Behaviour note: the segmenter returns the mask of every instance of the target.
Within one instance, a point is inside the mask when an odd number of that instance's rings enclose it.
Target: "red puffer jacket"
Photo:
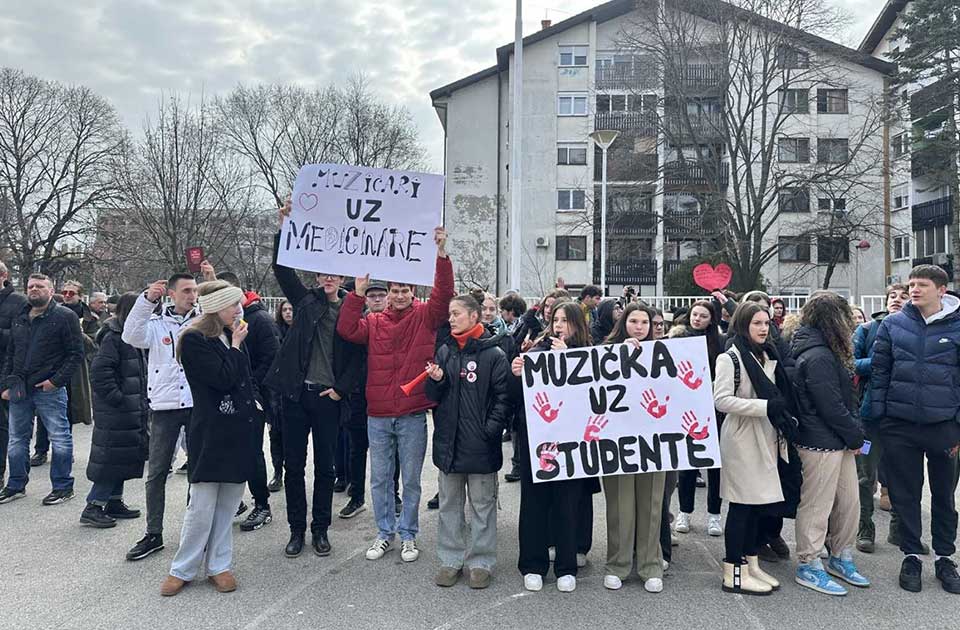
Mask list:
[[[449,304],[454,295],[454,281],[452,264],[449,258],[437,258],[434,284],[429,302],[425,304],[415,299],[409,308],[399,312],[390,307],[384,313],[370,313],[363,317],[364,298],[351,291],[346,297],[338,319],[337,332],[347,341],[368,346],[367,362],[368,366],[366,391],[368,415],[374,417],[397,417],[433,408],[437,404],[426,397],[424,383],[416,386],[408,397],[399,388],[422,373],[427,362],[433,360],[437,330],[448,318]]]

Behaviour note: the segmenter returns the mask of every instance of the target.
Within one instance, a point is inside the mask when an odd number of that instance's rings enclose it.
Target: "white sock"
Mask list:
[[[938,561],[942,559],[946,559],[951,560],[951,557],[949,556],[943,556],[937,555],[936,558]]]
[[[905,558],[906,557],[911,557],[917,559],[918,561],[922,561],[919,555],[917,554],[906,554]]]

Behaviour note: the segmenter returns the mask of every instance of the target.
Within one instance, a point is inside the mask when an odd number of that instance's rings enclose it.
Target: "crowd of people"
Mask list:
[[[594,494],[603,492],[607,544],[603,586],[617,591],[634,572],[649,593],[661,592],[677,541],[697,528],[696,487],[706,485],[706,534],[724,538],[723,591],[767,596],[782,586],[760,563],[787,561],[792,554],[781,533],[786,519],[796,524],[796,584],[831,596],[870,586],[853,554],[875,552],[874,502],[878,492],[893,516],[887,540],[904,554],[898,583],[906,591],[921,591],[923,558],[931,550],[922,542],[921,505],[926,470],[930,485],[935,576],[946,592],[960,593],[960,576],[953,558],[958,522],[954,498],[960,472],[960,299],[947,291],[948,277],[941,268],[924,264],[913,269],[908,284],[888,287],[885,311],[869,317],[836,293],[817,291],[796,314],[761,290],[738,295],[720,291],[666,316],[629,291],[614,299],[587,285],[575,296],[560,286],[531,306],[515,291],[499,297],[479,290],[456,296],[444,229],[436,228],[435,280],[428,300],[420,301],[409,284],[316,273],[314,287],[306,286],[297,271],[274,262],[273,269],[285,298],[272,314],[236,274],[202,263],[202,281],[185,272],[111,299],[97,292],[84,301],[83,286],[70,280],[56,296],[50,277],[30,274],[24,295],[16,292],[0,263],[0,388],[2,395],[0,505],[24,497],[31,469],[50,461],[51,490],[42,505],[62,504],[74,497],[72,425],[94,424],[86,475],[92,484],[79,519],[86,527],[107,528],[142,515],[124,502],[125,482],[145,477],[145,532],[125,556],[136,562],[164,549],[165,486],[184,438],[189,492],[179,543],[160,593],[171,597],[204,574],[219,592],[233,592],[233,522],[252,532],[273,522],[270,494],[283,491],[290,536],[282,554],[297,558],[308,544],[317,556],[331,555],[334,494],[348,493],[338,518],[350,519],[366,511],[367,461],[370,467],[369,497],[376,534],[364,557],[377,562],[398,545],[402,562],[417,562],[421,486],[430,420],[433,424],[432,455],[440,490],[426,505],[438,510],[436,586],[451,587],[463,578],[474,590],[489,586],[497,563],[499,480],[520,484],[518,569],[527,590],[539,591],[552,565],[559,591],[572,592],[592,545]],[[534,483],[521,376],[524,354],[683,337],[705,338],[723,467]],[[309,513],[305,470],[311,441],[314,473]],[[267,426],[272,471],[269,475],[263,444]],[[512,441],[510,464],[504,467],[505,441]],[[680,509],[671,515],[675,491]]]

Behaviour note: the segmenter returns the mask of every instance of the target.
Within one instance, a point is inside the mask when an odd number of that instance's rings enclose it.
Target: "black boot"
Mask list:
[[[332,548],[327,535],[326,531],[313,534],[312,539],[312,547],[317,556],[328,556],[331,552]]]
[[[273,477],[268,484],[267,489],[268,487],[269,492],[274,493],[279,492],[283,487],[283,476],[282,469],[277,469]]]
[[[80,520],[81,523],[96,528],[111,528],[116,526],[116,520],[112,517],[105,513],[104,508],[98,505],[92,504],[87,504],[81,515]]]
[[[511,483],[519,481],[521,477],[520,472],[518,467],[514,466],[510,472],[506,474],[504,478],[506,482]]]
[[[297,557],[302,553],[305,542],[305,536],[304,532],[291,531],[290,539],[285,548],[284,552],[286,556],[292,558]]]
[[[106,514],[115,519],[130,519],[139,518],[141,515],[141,511],[137,509],[131,509],[120,499],[112,499],[108,501],[104,511]]]
[[[428,501],[427,506],[428,509],[433,510],[439,509],[439,492],[435,496]]]

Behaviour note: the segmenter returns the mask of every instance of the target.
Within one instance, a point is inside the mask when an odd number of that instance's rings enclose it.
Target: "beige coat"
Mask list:
[[[742,504],[761,505],[783,501],[777,465],[779,446],[778,434],[767,418],[767,401],[757,398],[744,365],[744,359],[734,345],[730,350],[738,355],[741,364],[740,375],[741,381],[739,391],[734,392],[734,368],[732,359],[725,353],[718,355],[714,385],[714,398],[717,411],[727,414],[720,434],[721,468],[721,497],[728,501]],[[763,370],[773,380],[776,360],[766,360]],[[754,357],[747,357],[747,361],[755,361]]]

